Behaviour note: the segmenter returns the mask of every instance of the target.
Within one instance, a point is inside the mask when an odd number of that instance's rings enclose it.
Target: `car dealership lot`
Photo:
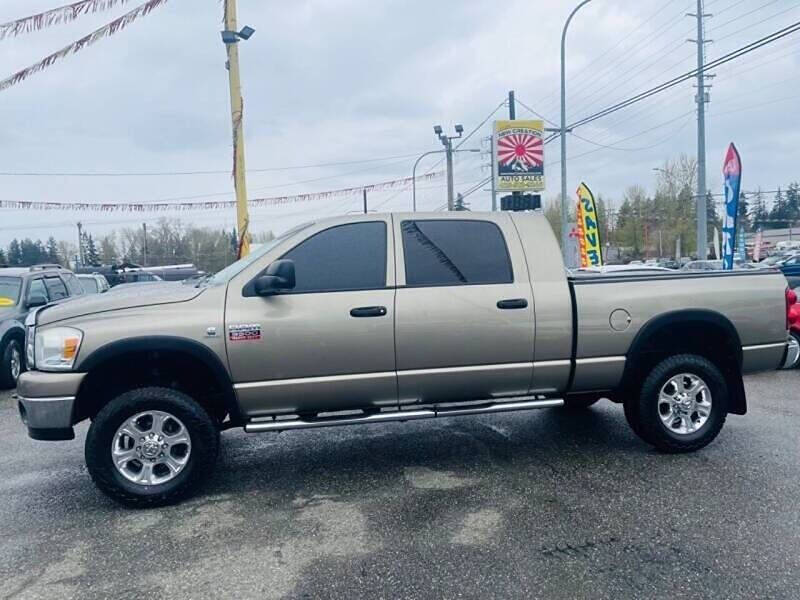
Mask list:
[[[86,424],[78,425],[76,442],[38,443],[28,439],[7,392],[0,399],[0,597],[35,598],[163,596],[201,598],[504,597],[644,597],[670,594],[680,597],[795,597],[800,580],[800,372],[767,373],[746,379],[751,411],[746,417],[732,417],[716,442],[698,453],[671,457],[651,450],[628,429],[621,409],[606,402],[578,415],[555,409],[530,412],[251,436],[238,431],[225,432],[218,470],[202,494],[178,506],[137,511],[120,508],[99,493],[88,478],[82,456]]]

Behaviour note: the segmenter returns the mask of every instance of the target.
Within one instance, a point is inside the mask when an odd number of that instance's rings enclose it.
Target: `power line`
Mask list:
[[[467,191],[462,193],[460,197],[465,198],[478,190],[483,186],[491,181],[492,176],[490,175],[484,179],[479,182]]]
[[[596,93],[597,89],[594,84],[599,81],[607,81],[598,89],[605,89],[609,83],[619,80],[619,70],[624,63],[637,58],[637,54],[629,52],[616,61],[609,61],[608,65],[598,70],[580,82],[570,93],[576,97],[581,97],[585,91],[589,90],[592,95]],[[678,38],[674,38],[665,44],[653,51],[648,52],[643,59],[631,67],[626,73],[632,71],[654,56],[661,58],[665,53],[666,48],[673,46],[675,41],[681,39],[681,45],[686,34],[684,31]],[[656,40],[662,37],[684,18],[683,9],[678,15],[669,21],[656,32],[648,38],[647,44],[650,49]],[[609,75],[613,73],[615,79],[609,79]],[[552,93],[548,98],[556,95]]]
[[[608,144],[599,143],[573,132],[569,132],[571,136],[583,141],[601,148],[623,151],[639,151],[651,148],[652,146],[629,148],[621,148],[617,146]],[[554,123],[524,103],[517,98],[515,98],[518,104],[536,116],[554,125]]]
[[[780,0],[770,0],[763,4],[752,10],[748,11],[720,24],[717,25],[709,29],[708,33],[711,33],[720,29],[731,23],[739,20],[779,1]]]
[[[673,123],[683,118],[686,119],[684,123],[673,131],[670,135],[651,145],[639,148],[638,151],[650,149],[658,146],[670,140],[683,130],[690,121],[694,113],[694,110],[688,112],[654,126],[621,139],[615,143],[623,142],[645,134]],[[568,157],[568,160],[576,159],[587,155],[592,154],[604,149],[604,147],[601,147]],[[546,166],[551,166],[560,163],[560,159],[547,163]]]
[[[590,67],[613,51],[632,36],[643,27],[652,21],[657,16],[670,6],[670,2],[664,2],[661,6],[661,8],[652,13],[650,17],[643,21],[626,35],[620,38],[616,44],[604,52],[597,56],[576,73],[573,77],[577,77],[584,72]]]
[[[795,5],[772,15],[754,23],[746,25],[746,26],[736,30],[716,39],[717,42],[727,39],[740,33],[744,31],[750,30],[759,25],[773,19],[778,16],[782,15],[790,11],[798,8],[798,5]]]
[[[608,115],[686,81],[696,76],[700,69],[694,69],[659,85],[642,92],[577,121],[570,125],[569,128],[576,128]],[[749,53],[761,47],[774,42],[800,30],[800,22],[796,22],[790,25],[739,48],[719,58],[705,64],[702,69],[703,72],[708,71]]]
[[[720,10],[715,12],[715,16],[719,16],[719,15],[724,13],[749,0],[738,0],[738,1]],[[707,8],[713,3],[711,2],[710,2],[706,4],[706,8]]]
[[[498,110],[506,105],[506,99],[504,99],[466,136],[462,138],[460,142],[456,145],[454,149],[458,149],[478,131],[496,114]],[[407,185],[374,207],[374,209],[380,208],[401,194],[408,191],[410,185]],[[433,166],[428,169],[425,173],[429,173],[438,167],[444,161],[444,157],[436,162]]]
[[[147,172],[121,172],[117,171],[99,172],[14,172],[7,171],[0,172],[0,176],[41,177],[144,177],[177,176],[216,175],[222,174],[230,175],[231,170],[221,170],[173,171]],[[367,159],[300,165],[247,169],[248,173],[287,171],[313,168],[320,168],[361,164],[416,157],[419,153],[406,154]]]

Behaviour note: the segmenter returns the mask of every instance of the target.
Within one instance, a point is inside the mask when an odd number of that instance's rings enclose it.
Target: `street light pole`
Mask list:
[[[568,252],[567,244],[569,231],[567,222],[568,218],[567,203],[567,171],[566,138],[567,129],[566,120],[566,88],[565,65],[565,53],[566,35],[568,27],[573,17],[579,9],[592,0],[584,0],[574,8],[567,19],[562,31],[561,46],[561,119],[560,130],[561,152],[561,230],[562,252],[565,263],[567,262]]]
[[[412,212],[416,212],[416,174],[415,176],[416,169],[420,161],[425,157],[434,154],[443,153],[445,150],[432,150],[434,151],[429,151],[422,154],[417,158],[413,166],[412,171]]]
[[[412,169],[412,211],[416,213],[416,169],[420,161],[425,157],[434,154],[439,154],[447,152],[447,150],[433,150],[421,154],[416,160]],[[451,153],[464,152],[480,152],[480,149],[454,149]],[[448,191],[449,191],[451,183],[448,178]],[[448,168],[449,172],[452,173],[452,168]],[[450,167],[452,167],[452,163],[450,163]]]

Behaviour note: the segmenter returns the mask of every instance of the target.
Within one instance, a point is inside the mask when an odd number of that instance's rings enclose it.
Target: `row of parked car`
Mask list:
[[[777,252],[757,263],[734,258],[734,269],[738,270],[745,269],[754,269],[775,267],[783,272],[792,288],[800,286],[800,250],[793,249]],[[665,258],[659,258],[642,261],[632,261],[624,268],[643,269],[666,269],[696,272],[718,271],[722,269],[722,260],[684,260],[679,263],[673,259]]]
[[[165,279],[178,280],[199,273],[192,265],[179,265],[159,268],[165,273],[158,274],[141,268],[121,267],[82,267],[75,273],[57,264],[42,264],[29,267],[0,268],[0,389],[13,388],[18,377],[25,369],[24,353],[25,335],[24,322],[27,315],[32,309],[53,302],[63,302],[76,297],[122,290],[145,283],[154,283]],[[97,272],[105,269],[106,273]]]

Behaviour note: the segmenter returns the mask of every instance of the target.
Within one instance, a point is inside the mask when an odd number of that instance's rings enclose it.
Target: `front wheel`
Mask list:
[[[799,347],[800,347],[800,332],[791,329],[790,334],[793,339],[793,343]],[[800,354],[794,364],[787,367],[787,368],[792,369],[800,369]]]
[[[671,453],[690,452],[700,449],[714,440],[724,425],[727,415],[729,393],[727,383],[719,368],[707,359],[697,355],[683,354],[670,357],[657,364],[644,379],[638,398],[631,398],[626,409],[626,416],[637,435],[660,450]]]
[[[124,505],[135,507],[159,506],[175,502],[195,491],[207,476],[212,472],[219,448],[219,431],[209,414],[189,396],[175,390],[156,387],[147,387],[126,392],[115,398],[100,411],[94,419],[88,433],[85,446],[85,459],[91,477],[102,492]]]
[[[11,339],[2,350],[0,354],[0,389],[9,389],[15,387],[20,374],[25,370],[22,349],[22,344],[16,339]]]

